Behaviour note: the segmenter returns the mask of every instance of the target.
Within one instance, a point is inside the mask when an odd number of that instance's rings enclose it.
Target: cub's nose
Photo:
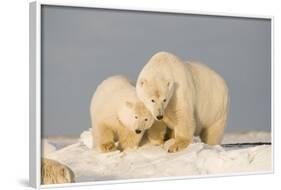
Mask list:
[[[141,130],[137,129],[136,128],[135,133],[140,134],[141,132]]]
[[[159,120],[162,120],[163,119],[163,115],[159,115],[155,117]]]

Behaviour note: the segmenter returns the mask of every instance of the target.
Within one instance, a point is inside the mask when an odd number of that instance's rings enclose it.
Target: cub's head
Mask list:
[[[164,116],[164,112],[173,94],[174,90],[174,85],[175,87],[173,80],[170,80],[162,78],[156,78],[148,80],[144,78],[142,78],[138,80],[136,88],[139,99],[144,103],[146,107],[151,113],[156,120],[162,120]]]
[[[119,120],[122,124],[132,131],[133,131],[137,134],[143,134],[144,131],[152,126],[154,119],[150,112],[148,111],[144,105],[140,100],[135,100],[137,101],[128,101],[124,103],[121,107],[118,114]]]

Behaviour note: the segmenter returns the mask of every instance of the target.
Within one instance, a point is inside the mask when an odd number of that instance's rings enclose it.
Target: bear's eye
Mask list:
[[[164,99],[163,102],[166,102],[166,99]]]
[[[135,115],[135,119],[138,119],[137,115],[136,117]]]
[[[151,99],[151,102],[155,103],[155,100],[153,99]]]
[[[148,121],[148,119],[146,118],[143,120]]]

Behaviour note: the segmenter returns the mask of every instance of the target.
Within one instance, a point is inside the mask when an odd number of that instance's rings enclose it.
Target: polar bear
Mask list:
[[[225,81],[214,71],[202,64],[192,63],[185,63],[171,53],[165,52],[159,52],[151,58],[140,73],[136,85],[137,94],[156,120],[164,122],[168,127],[172,129],[172,135],[175,139],[175,143],[169,147],[168,152],[176,152],[188,146],[192,141],[194,135],[200,135],[202,142],[212,145],[218,144],[221,142],[227,118],[229,100],[228,95],[228,90]],[[164,127],[152,128],[153,132],[147,132],[154,135],[154,142],[158,138],[165,138],[161,135],[155,136],[156,133],[163,134]],[[163,140],[158,139],[159,143]],[[148,139],[153,138],[148,136]]]
[[[90,110],[92,125],[92,135],[95,142],[94,143],[97,149],[102,152],[107,152],[115,150],[116,148],[123,150],[127,148],[133,148],[138,146],[146,129],[150,128],[154,121],[154,118],[144,105],[137,97],[135,88],[125,76],[112,76],[103,81],[97,88],[92,98]],[[116,141],[120,142],[118,148],[115,144]]]
[[[42,159],[41,170],[41,184],[53,184],[70,183],[74,183],[75,181],[75,176],[73,172],[70,168],[65,165],[58,162],[54,160],[44,158]]]

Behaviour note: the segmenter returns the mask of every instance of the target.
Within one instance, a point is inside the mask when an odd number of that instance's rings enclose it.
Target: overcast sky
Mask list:
[[[42,136],[78,136],[81,132],[90,128],[89,108],[91,97],[100,82],[111,75],[123,74],[135,81],[139,73],[144,65],[153,54],[159,51],[168,51],[173,53],[185,60],[198,60],[208,65],[222,75],[228,84],[231,101],[227,131],[270,130],[271,112],[270,104],[271,100],[271,70],[270,66],[271,60],[271,32],[270,19],[256,19],[179,14],[173,14],[82,8],[78,8],[51,6],[44,6],[42,12],[42,119]]]

